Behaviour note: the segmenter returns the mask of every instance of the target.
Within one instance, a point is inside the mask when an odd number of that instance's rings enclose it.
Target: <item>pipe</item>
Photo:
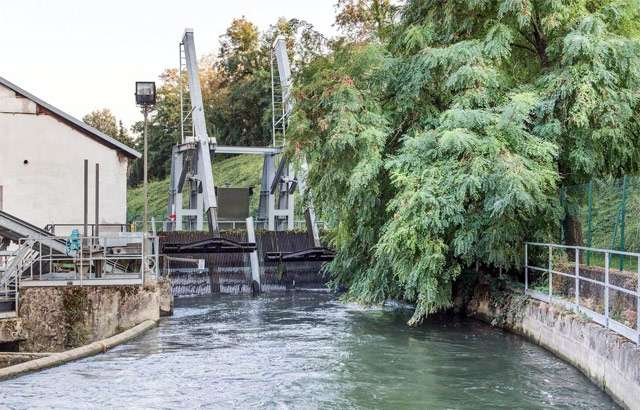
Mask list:
[[[85,239],[88,235],[88,161],[86,158],[84,161],[84,206],[83,210],[84,214],[83,219],[84,235]]]
[[[95,221],[94,236],[97,237],[99,236],[99,200],[100,202],[99,195],[99,165],[97,162],[95,165]]]

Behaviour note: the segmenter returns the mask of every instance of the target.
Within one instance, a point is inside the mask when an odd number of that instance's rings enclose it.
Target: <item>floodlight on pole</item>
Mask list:
[[[145,236],[148,231],[148,177],[148,114],[151,108],[156,102],[156,87],[155,82],[135,82],[135,92],[136,104],[142,107],[144,116],[144,124],[143,139],[144,143],[143,166],[144,202],[143,229]]]

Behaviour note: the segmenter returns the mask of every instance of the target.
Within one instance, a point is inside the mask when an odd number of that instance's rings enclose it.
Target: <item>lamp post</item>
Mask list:
[[[148,115],[150,108],[156,103],[156,88],[154,82],[136,82],[135,89],[136,104],[142,107],[144,116],[144,120],[143,143],[144,147],[143,151],[143,173],[144,195],[143,235],[142,240],[142,276],[144,281],[146,277],[145,273],[148,266],[148,262],[146,257],[146,253],[148,229]]]
[[[156,102],[156,87],[154,82],[136,82],[135,89],[136,104],[142,107],[143,111],[144,119],[143,144],[143,177],[144,203],[143,226],[143,232],[145,236],[148,231],[148,114],[151,108]]]

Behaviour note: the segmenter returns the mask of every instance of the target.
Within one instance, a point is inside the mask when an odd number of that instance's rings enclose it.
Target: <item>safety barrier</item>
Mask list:
[[[116,236],[66,237],[26,238],[19,241],[20,249],[32,249],[35,255],[25,269],[19,272],[21,286],[44,286],[71,285],[96,284],[142,284],[146,273],[157,276],[158,272],[158,249],[159,245],[157,237],[147,237],[146,243],[142,234],[122,233]],[[52,239],[66,242],[66,249],[64,253],[55,252],[46,245]]]
[[[526,243],[524,263],[525,291],[529,296],[545,302],[558,304],[587,316],[592,320],[640,345],[640,253],[545,243]],[[611,259],[623,261],[620,266],[635,266],[634,270],[612,269]],[[529,280],[536,273],[543,274],[535,284]],[[532,262],[537,263],[545,265],[535,266]]]
[[[220,230],[242,230],[246,229],[246,220],[242,219],[218,219],[218,225]],[[154,220],[147,222],[150,231],[172,231],[174,222],[166,220],[163,221],[159,220]],[[187,220],[183,222],[183,230],[188,231],[195,231],[197,230],[195,222]],[[254,223],[256,230],[267,230],[267,220],[258,220],[256,219]],[[294,230],[306,230],[307,228],[305,220],[294,220]],[[132,232],[137,232],[142,231],[143,221],[133,221],[130,227]],[[326,224],[322,221],[315,221],[318,228],[322,230],[326,229]]]

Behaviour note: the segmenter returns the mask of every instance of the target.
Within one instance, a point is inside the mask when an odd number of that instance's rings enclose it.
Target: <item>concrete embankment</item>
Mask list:
[[[159,319],[161,310],[171,310],[170,284],[162,282],[145,285],[97,286],[51,286],[21,288],[19,311],[20,337],[20,352],[61,352],[107,338],[147,320],[155,321]]]
[[[500,291],[487,284],[476,286],[474,292],[464,304],[468,315],[523,336],[550,351],[579,369],[596,384],[602,388],[622,406],[632,410],[640,409],[640,348],[633,342],[573,312],[526,297],[516,291],[505,290]]]
[[[75,360],[104,352],[118,345],[126,342],[140,335],[151,328],[156,326],[157,322],[152,320],[147,320],[130,329],[113,336],[100,341],[94,342],[87,345],[66,351],[55,353],[39,358],[4,368],[0,368],[0,379],[4,379],[14,377],[25,373],[59,365]]]

